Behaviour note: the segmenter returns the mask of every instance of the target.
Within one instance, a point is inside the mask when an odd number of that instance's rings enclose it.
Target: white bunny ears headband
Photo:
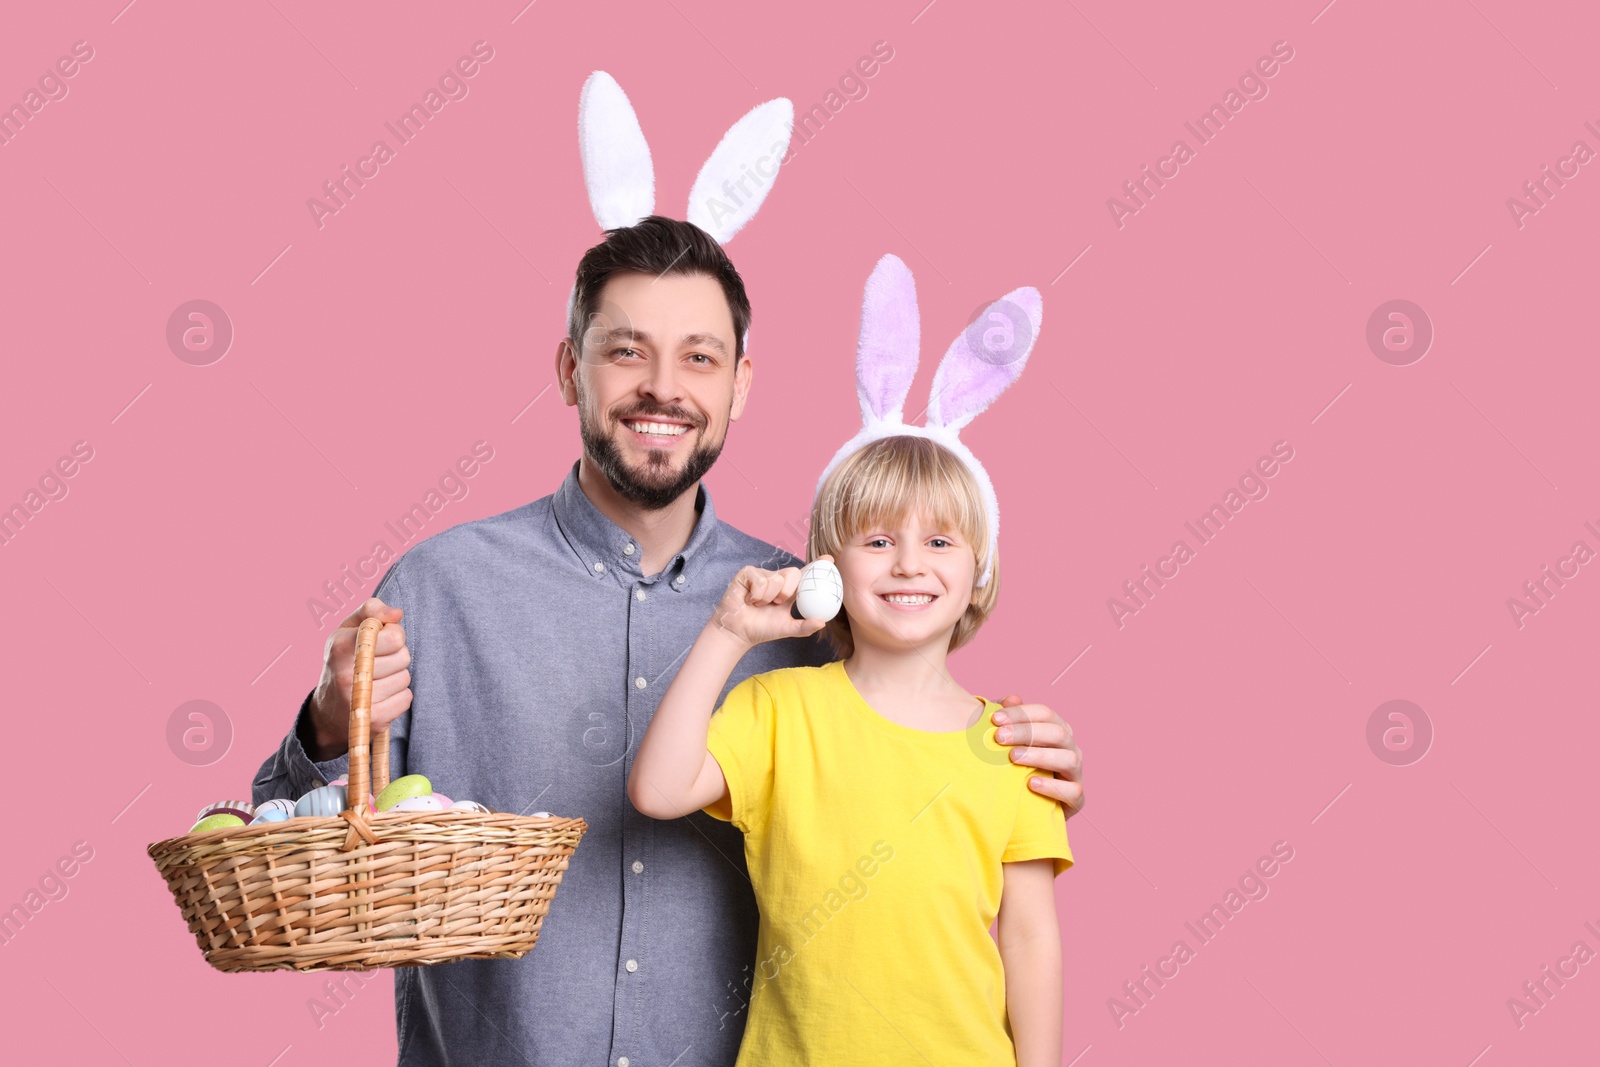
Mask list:
[[[834,455],[817,482],[818,493],[838,464],[870,442],[895,435],[924,436],[946,447],[965,463],[977,482],[988,515],[991,552],[977,586],[988,585],[999,534],[999,508],[991,480],[972,452],[959,440],[959,432],[1020,376],[1042,323],[1042,295],[1033,287],[1019,288],[987,306],[977,320],[951,343],[934,376],[924,427],[904,423],[903,407],[919,362],[920,320],[912,274],[899,258],[891,254],[879,260],[865,287],[857,353],[856,388],[863,418],[863,428]]]
[[[579,100],[579,145],[589,197],[595,217],[603,229],[632,226],[655,211],[654,169],[648,146],[633,107],[618,83],[606,72],[596,71],[585,81]],[[754,107],[729,129],[701,168],[689,196],[686,218],[724,245],[756,214],[775,181],[781,158],[787,151],[793,127],[793,103],[780,97]]]
[[[655,212],[654,170],[649,148],[634,109],[618,83],[607,72],[594,71],[584,84],[579,101],[579,146],[590,203],[597,221],[603,230],[632,226]],[[752,108],[727,131],[701,169],[690,192],[686,218],[724,245],[756,214],[774,184],[782,157],[787,153],[793,126],[793,104],[781,96]],[[569,292],[567,314],[570,321],[576,288]],[[748,330],[742,345],[748,349]]]

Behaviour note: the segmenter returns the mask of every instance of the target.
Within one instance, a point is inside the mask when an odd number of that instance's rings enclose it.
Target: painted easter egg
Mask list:
[[[347,793],[344,786],[328,785],[313,790],[301,797],[295,804],[294,813],[295,817],[329,817],[336,816],[345,809]]]
[[[453,801],[448,797],[440,793],[436,792],[432,794],[440,803],[442,809],[448,809],[452,807]]]
[[[490,813],[490,809],[480,803],[470,800],[460,800],[452,802],[450,806],[450,810],[455,811],[459,811],[483,813]]]
[[[191,829],[189,833],[200,833],[243,826],[245,822],[238,815],[224,812],[219,812],[207,816],[198,821]]]
[[[817,560],[809,564],[802,570],[795,601],[796,607],[802,617],[815,620],[829,620],[835,617],[842,607],[843,595],[843,580],[838,568],[829,560]]]
[[[416,812],[441,811],[445,808],[432,794],[412,797],[399,801],[387,810],[395,811]]]
[[[337,785],[346,786],[348,785],[348,781],[347,777],[338,777],[328,782],[327,785]]]
[[[279,811],[285,819],[294,816],[295,801],[285,798],[274,798],[265,801],[255,807],[255,814],[257,821],[265,813],[271,811]],[[267,821],[281,821],[275,819]]]
[[[262,807],[248,824],[253,826],[262,824],[286,822],[292,816],[292,809],[288,812],[276,807]]]
[[[531,813],[531,817],[538,818],[549,818],[553,817],[552,813],[545,811],[540,811]]]
[[[402,801],[413,798],[430,795],[433,791],[431,782],[424,775],[417,774],[403,776],[392,781],[376,798],[376,811],[390,810]]]
[[[255,813],[255,809],[248,801],[240,800],[225,800],[208,804],[199,811],[196,817],[197,822],[213,814],[232,814],[238,816],[242,822],[248,823]]]

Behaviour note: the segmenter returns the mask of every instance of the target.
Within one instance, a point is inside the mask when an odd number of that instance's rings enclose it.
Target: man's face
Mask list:
[[[582,339],[581,353],[564,340],[558,351],[558,372],[566,403],[578,406],[585,453],[622,497],[649,510],[665,508],[696,483],[712,467],[725,442],[729,424],[741,415],[752,372],[748,355],[734,367],[735,339],[731,313],[720,285],[709,276],[624,273],[609,278]]]

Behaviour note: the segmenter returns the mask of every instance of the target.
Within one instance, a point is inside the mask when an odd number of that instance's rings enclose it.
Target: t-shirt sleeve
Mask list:
[[[729,803],[727,810],[712,804],[703,809],[709,815],[732,824],[746,834],[765,826],[770,813],[776,732],[776,707],[771,693],[759,676],[752,676],[735,685],[709,721],[707,749],[718,762],[728,787]]]
[[[1029,768],[1029,775],[1019,777],[1020,788],[1024,791],[1013,828],[1002,858],[1002,863],[1049,858],[1054,860],[1054,875],[1058,876],[1074,863],[1067,838],[1065,814],[1058,802],[1036,792],[1027,785],[1027,778],[1033,776],[1054,776],[1052,772]]]

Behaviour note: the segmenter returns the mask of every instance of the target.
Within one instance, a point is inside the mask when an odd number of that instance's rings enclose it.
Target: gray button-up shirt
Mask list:
[[[391,726],[392,774],[423,773],[445,794],[520,814],[542,809],[589,823],[531,953],[517,961],[468,961],[395,970],[399,1062],[404,1066],[529,1064],[535,1067],[684,1067],[734,1064],[754,972],[758,914],[739,831],[700,812],[671,822],[638,814],[625,795],[636,747],[677,668],[740,566],[799,566],[794,556],[719,522],[703,484],[697,498],[699,517],[686,547],[658,574],[643,574],[638,543],[597,509],[580,488],[575,463],[556,493],[503,514],[456,526],[415,545],[390,567],[374,594],[402,609],[411,659],[413,707]],[[347,759],[313,763],[298,737],[308,714],[309,694],[293,729],[256,775],[253,800],[296,796],[347,771]],[[723,692],[754,673],[834,659],[820,635],[759,645],[743,657]]]

